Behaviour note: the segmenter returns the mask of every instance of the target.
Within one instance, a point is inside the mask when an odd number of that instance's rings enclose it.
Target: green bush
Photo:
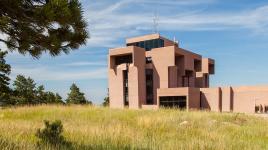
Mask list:
[[[60,120],[57,120],[51,123],[48,121],[46,120],[44,121],[45,127],[44,129],[38,129],[36,135],[36,136],[42,140],[40,141],[44,143],[56,145],[61,144],[65,142],[65,140],[62,134],[63,130],[63,126]]]

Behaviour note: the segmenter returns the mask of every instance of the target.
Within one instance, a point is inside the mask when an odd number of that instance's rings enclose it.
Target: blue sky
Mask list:
[[[175,36],[179,41],[181,47],[214,59],[216,60],[216,73],[211,79],[211,86],[220,86],[259,85],[268,84],[268,58],[268,1],[264,0],[175,0],[82,0],[84,15],[89,24],[88,28],[91,36],[86,45],[75,51],[67,55],[63,54],[57,57],[52,57],[45,54],[38,60],[34,59],[28,55],[23,56],[14,52],[8,55],[7,60],[12,66],[12,80],[18,74],[22,74],[26,76],[30,76],[39,84],[43,84],[47,90],[58,92],[62,97],[66,98],[69,88],[72,83],[76,83],[86,95],[88,99],[96,103],[101,103],[107,94],[107,56],[109,48],[117,47],[121,47],[125,45],[125,38],[140,35],[152,33],[154,12],[158,12],[159,20],[159,31],[161,35],[171,39]],[[0,45],[2,49],[6,48],[2,45]]]

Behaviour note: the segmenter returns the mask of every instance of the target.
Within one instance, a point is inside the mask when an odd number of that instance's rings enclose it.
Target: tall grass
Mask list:
[[[4,109],[0,110],[0,149],[4,150],[15,149],[23,149],[27,150],[38,149],[128,149],[168,149],[172,150],[177,149],[202,149],[200,150],[215,149],[219,150],[228,149],[268,149],[268,120],[263,118],[256,117],[243,114],[203,112],[193,111],[188,112],[170,109],[150,110],[125,110],[86,106],[37,106],[33,107],[24,107]],[[54,146],[48,145],[37,145],[39,139],[35,135],[37,129],[43,127],[43,120],[61,120],[64,127],[64,137],[69,144]]]

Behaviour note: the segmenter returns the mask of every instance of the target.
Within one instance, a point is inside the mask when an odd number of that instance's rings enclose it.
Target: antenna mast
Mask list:
[[[153,21],[153,33],[158,33],[159,31],[158,32],[159,21],[158,23],[159,19],[157,11],[155,11]]]
[[[153,21],[153,33],[159,33],[158,29],[159,25],[159,20],[158,9],[158,5],[159,5],[158,1],[155,1],[155,7],[153,8],[155,8],[154,12]]]

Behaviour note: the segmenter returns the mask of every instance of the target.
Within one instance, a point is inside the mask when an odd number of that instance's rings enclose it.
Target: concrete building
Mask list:
[[[108,61],[109,91],[110,103],[110,107],[115,108],[146,108],[173,107],[185,109],[207,109],[212,111],[237,112],[247,112],[251,113],[258,112],[268,112],[268,86],[250,87],[225,87],[209,88],[209,77],[215,73],[215,61],[210,58],[204,58],[200,55],[181,48],[178,43],[163,37],[158,34],[151,34],[138,37],[130,38],[126,40],[126,47],[111,49],[109,50]]]

